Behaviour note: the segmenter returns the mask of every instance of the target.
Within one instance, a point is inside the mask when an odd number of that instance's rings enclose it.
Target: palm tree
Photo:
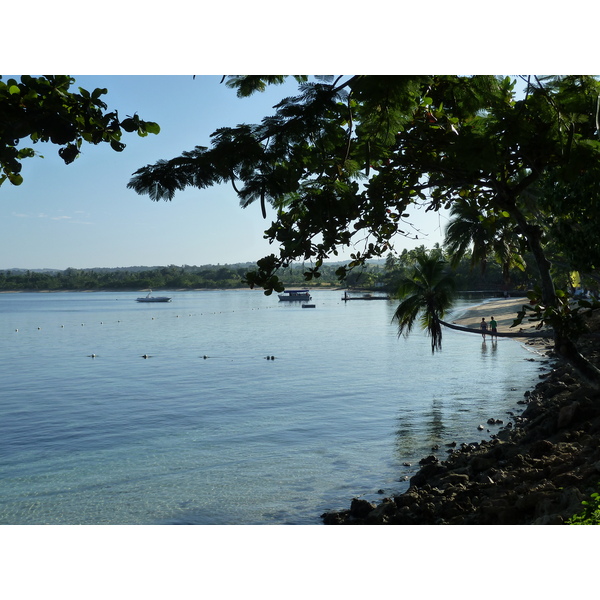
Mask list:
[[[515,267],[524,270],[526,266],[521,254],[516,227],[506,217],[486,218],[476,201],[463,199],[454,203],[450,211],[451,219],[446,228],[444,244],[448,252],[452,255],[451,266],[456,267],[471,245],[473,246],[471,257],[471,269],[479,262],[483,274],[486,268],[488,258],[491,254],[502,267],[502,272],[505,283],[510,283],[510,270]]]
[[[433,252],[429,254],[424,253],[417,256],[412,277],[403,279],[398,290],[397,297],[402,300],[395,312],[392,319],[398,322],[398,335],[408,335],[419,316],[421,325],[431,337],[432,351],[441,350],[442,334],[440,320],[452,306],[455,295],[455,287],[453,278],[445,272],[446,262],[440,258],[440,252]]]

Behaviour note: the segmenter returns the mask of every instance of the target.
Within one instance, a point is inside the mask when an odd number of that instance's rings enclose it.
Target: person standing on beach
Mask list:
[[[492,340],[495,336],[497,340],[497,322],[495,321],[493,316],[492,315],[490,322],[491,334]]]
[[[480,325],[481,331],[482,331],[483,341],[485,341],[486,337],[487,330],[488,326],[486,322],[485,323],[485,318],[482,318]]]

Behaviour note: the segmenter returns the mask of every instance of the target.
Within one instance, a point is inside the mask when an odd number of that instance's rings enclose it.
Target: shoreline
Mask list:
[[[511,421],[501,427],[498,433],[479,443],[447,444],[419,462],[420,468],[410,480],[409,488],[401,494],[384,498],[377,504],[361,498],[352,498],[349,509],[324,513],[321,517],[325,525],[387,524],[392,525],[498,525],[565,524],[572,515],[582,512],[582,502],[598,491],[600,476],[600,393],[584,385],[570,366],[562,361],[539,339],[527,339],[528,344],[543,345],[552,371],[540,374],[540,382],[531,390],[526,390],[517,410],[511,414]],[[457,324],[477,327],[482,317],[496,317],[499,332],[510,326],[524,299],[507,299],[482,303],[467,310],[452,321]],[[600,345],[592,336],[580,342],[580,351],[600,367]]]
[[[536,325],[530,325],[525,321],[515,328],[511,327],[523,305],[527,305],[527,299],[523,297],[518,298],[494,299],[471,307],[452,319],[451,323],[464,327],[479,329],[481,320],[484,317],[488,323],[493,316],[498,323],[497,328],[498,333],[513,332],[519,332],[530,333],[537,332]],[[513,336],[515,340],[538,349],[546,348],[553,338],[553,332],[549,330],[547,337],[541,337]],[[487,334],[491,337],[489,328]]]

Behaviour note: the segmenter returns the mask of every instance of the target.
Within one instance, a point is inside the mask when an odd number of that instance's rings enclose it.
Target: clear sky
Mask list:
[[[83,145],[82,154],[71,164],[66,166],[57,154],[57,146],[39,143],[33,147],[45,158],[37,157],[23,161],[23,185],[16,187],[6,183],[0,187],[0,268],[72,268],[231,263],[253,261],[274,250],[262,236],[271,221],[263,220],[258,204],[242,210],[231,186],[225,185],[202,190],[190,189],[177,193],[172,202],[152,202],[148,196],[141,196],[126,187],[134,170],[161,159],[170,159],[197,145],[210,145],[210,133],[219,127],[259,122],[281,98],[296,93],[296,82],[292,80],[282,86],[271,86],[266,92],[241,99],[221,82],[221,76],[75,76],[77,85],[89,90],[104,86],[109,92],[104,98],[110,109],[117,109],[121,117],[137,112],[141,118],[159,122],[161,133],[141,138],[134,134],[125,134],[126,149],[119,154],[106,145]],[[425,223],[421,217],[414,220],[430,236],[417,242],[407,241],[406,247],[439,241],[441,220],[430,214]]]

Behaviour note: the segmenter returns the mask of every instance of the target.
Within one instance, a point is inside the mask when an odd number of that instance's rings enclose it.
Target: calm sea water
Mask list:
[[[173,292],[170,304],[138,304],[135,293],[0,294],[0,524],[318,524],[324,510],[347,508],[352,497],[360,496],[372,500],[406,489],[419,460],[450,441],[479,441],[491,434],[477,430],[491,417],[504,419],[538,378],[541,358],[510,338],[483,345],[480,336],[445,330],[443,352],[432,355],[428,338],[420,331],[399,339],[391,320],[395,304],[385,301],[342,303],[340,291],[314,291],[314,309],[302,309],[299,303],[282,303],[257,291]]]

